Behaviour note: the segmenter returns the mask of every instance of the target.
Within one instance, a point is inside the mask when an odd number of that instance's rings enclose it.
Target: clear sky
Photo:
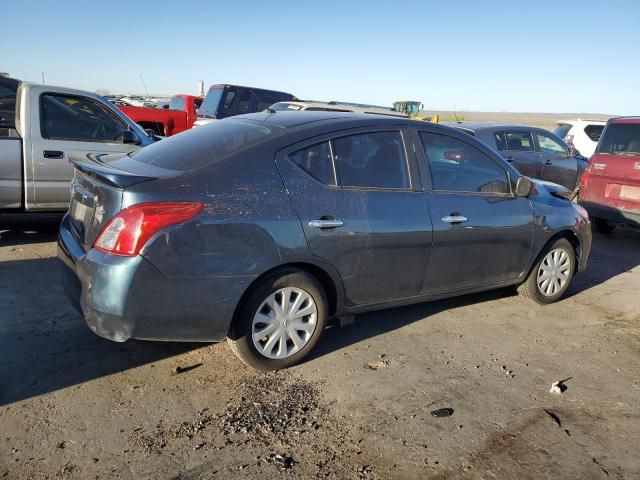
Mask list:
[[[210,84],[229,83],[284,90],[301,98],[348,101],[389,105],[398,99],[420,99],[427,109],[640,114],[640,0],[536,0],[532,1],[466,0],[452,1],[300,0],[240,1],[4,0],[0,9],[0,69],[24,80],[41,81],[41,71],[47,83],[90,89],[107,88],[113,93],[143,93],[141,73],[151,94],[195,93],[198,79]]]

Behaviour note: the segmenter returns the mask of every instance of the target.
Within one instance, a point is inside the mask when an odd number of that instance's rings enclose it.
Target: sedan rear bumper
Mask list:
[[[89,328],[98,335],[113,341],[123,342],[130,338],[153,340],[184,341],[220,341],[226,337],[237,304],[253,277],[169,278],[161,273],[142,256],[128,257],[112,255],[92,249],[85,253],[68,228],[68,217],[62,221],[58,243],[58,256],[63,264],[65,282],[64,289],[71,302],[82,313]]]

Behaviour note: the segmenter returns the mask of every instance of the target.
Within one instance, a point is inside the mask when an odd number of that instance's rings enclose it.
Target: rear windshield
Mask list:
[[[281,131],[282,127],[272,126],[266,126],[247,121],[231,119],[224,119],[199,128],[195,128],[181,134],[164,139],[144,148],[132,154],[132,158],[139,162],[176,171],[187,171],[196,170],[225,159],[232,155],[259,143],[268,137]]]
[[[172,97],[169,103],[169,107],[167,107],[171,110],[179,110],[184,111],[186,108],[186,103],[184,98],[183,97],[179,97],[175,96],[177,97]]]
[[[559,124],[554,128],[553,132],[555,135],[562,139],[566,138],[565,137],[568,133],[572,126],[573,125],[567,124]]]
[[[214,118],[217,112],[221,97],[225,91],[223,87],[212,87],[208,92],[198,111],[198,115],[203,116],[208,116]]]
[[[632,124],[610,123],[606,128],[604,135],[601,139],[598,149],[598,153],[617,155],[640,155],[640,124]]]

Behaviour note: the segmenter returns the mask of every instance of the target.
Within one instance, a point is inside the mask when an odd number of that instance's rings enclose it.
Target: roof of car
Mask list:
[[[496,128],[509,128],[526,129],[537,128],[528,125],[512,124],[503,123],[495,122],[442,122],[442,124],[448,126],[456,128],[469,130],[474,132],[482,130],[492,130]]]
[[[267,125],[277,126],[288,129],[319,122],[329,122],[333,121],[343,123],[365,123],[374,125],[381,123],[395,123],[423,125],[424,122],[403,117],[345,112],[309,111],[278,111],[271,113],[266,111],[233,117],[230,119],[249,120]]]
[[[607,121],[605,120],[588,119],[584,119],[578,118],[579,119],[560,120],[556,121],[556,124],[567,124],[574,125],[580,123],[586,123],[600,125],[606,125]]]
[[[631,123],[633,124],[640,123],[640,116],[626,116],[624,117],[615,117],[610,119],[609,122],[612,123]]]
[[[296,105],[307,109],[312,108],[343,112],[348,112],[385,115],[396,117],[407,117],[407,115],[401,112],[398,112],[390,108],[354,104],[350,103],[326,102],[311,100],[291,100],[287,101],[281,101],[276,103],[285,104]]]

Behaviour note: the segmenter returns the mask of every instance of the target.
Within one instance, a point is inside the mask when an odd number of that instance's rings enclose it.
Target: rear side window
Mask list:
[[[503,150],[513,151],[534,152],[534,147],[533,138],[531,132],[503,132],[504,136],[504,146]]]
[[[493,194],[509,194],[510,190],[508,176],[506,170],[488,156],[476,148],[451,136],[425,132],[419,132],[428,164],[428,168],[431,175],[433,190]]]
[[[604,125],[587,125],[584,130],[585,134],[594,142],[598,142],[602,133],[604,129]]]
[[[242,114],[250,112],[250,107],[252,96],[252,91],[249,89],[240,89],[239,91],[237,104],[235,109],[237,114]]]
[[[322,183],[329,185],[335,185],[335,180],[330,143],[328,141],[304,148],[293,153],[289,154],[289,158],[297,165],[314,178]]]
[[[633,124],[611,123],[607,126],[598,148],[598,153],[617,155],[640,155],[640,124]]]
[[[560,138],[564,139],[569,132],[573,125],[564,123],[560,123],[554,128],[553,133],[556,135]]]
[[[169,109],[172,110],[179,110],[183,111],[186,110],[186,106],[185,99],[181,97],[173,97],[170,101],[169,105]]]
[[[12,79],[7,79],[0,77],[0,135],[5,136],[7,135],[2,135],[2,130],[9,129],[15,129],[15,114],[17,90],[19,86],[19,82],[15,81]]]
[[[227,90],[225,95],[224,96],[222,111],[225,113],[233,113],[234,103],[237,96],[237,92],[234,90]]]
[[[402,137],[399,131],[391,131],[387,132],[373,132],[337,138],[333,140],[333,150],[338,182],[341,186],[404,189],[409,188],[410,184]]]
[[[227,119],[223,121],[215,122],[205,127],[192,129],[184,134],[169,137],[146,147],[132,154],[132,158],[140,162],[176,171],[185,171],[196,170],[225,159],[246,149],[252,147],[265,140],[271,135],[281,131],[282,127],[268,127],[248,122]]]
[[[198,113],[200,115],[215,117],[222,97],[225,92],[224,88],[221,86],[215,86],[211,87],[199,108]]]
[[[128,126],[112,112],[99,102],[86,97],[57,94],[42,94],[40,98],[40,125],[42,137],[47,139],[110,143],[123,143],[123,131],[128,130]]]

